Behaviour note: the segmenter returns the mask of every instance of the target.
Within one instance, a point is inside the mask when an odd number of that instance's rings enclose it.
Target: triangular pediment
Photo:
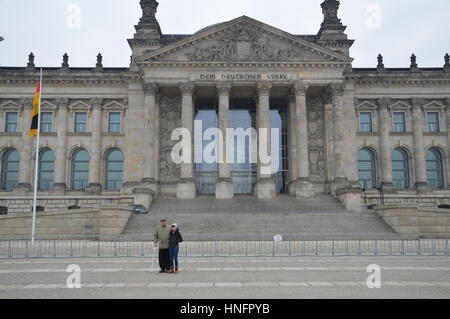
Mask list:
[[[302,62],[307,63],[322,62],[333,62],[350,63],[353,59],[307,40],[283,31],[245,16],[233,20],[214,25],[198,32],[193,35],[157,50],[153,51],[135,59],[136,63],[161,62],[277,62]]]

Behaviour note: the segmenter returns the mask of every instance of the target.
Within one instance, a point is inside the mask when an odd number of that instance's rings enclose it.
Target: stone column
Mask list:
[[[232,87],[231,83],[223,82],[217,83],[217,90],[219,97],[219,129],[222,133],[222,141],[219,141],[218,145],[219,153],[219,176],[218,182],[216,185],[216,192],[215,194],[217,199],[230,199],[234,197],[233,187],[230,170],[230,164],[227,163],[227,157],[228,153],[227,146],[227,139],[226,132],[229,127],[229,106],[230,94]]]
[[[272,87],[271,83],[261,82],[257,84],[258,102],[257,110],[258,138],[258,179],[256,187],[256,195],[258,199],[270,199],[276,196],[275,184],[272,178],[272,173],[271,163],[263,163],[263,159],[261,157],[261,147],[266,146],[267,154],[263,154],[264,156],[271,155],[270,112],[270,92]],[[266,145],[262,144],[266,142]]]
[[[335,83],[337,84],[331,84],[329,88],[332,98],[333,109],[334,143],[335,172],[334,185],[334,191],[344,188],[349,185],[346,176],[345,149],[345,119],[343,103],[343,94],[345,88],[343,84]]]
[[[93,193],[100,193],[101,189],[101,182],[102,158],[102,141],[101,137],[102,129],[102,108],[103,100],[98,98],[96,99],[91,99],[90,103],[93,109],[92,131],[91,144],[91,149],[89,167],[89,186],[86,192]]]
[[[388,108],[391,103],[389,99],[384,98],[378,100],[379,110],[379,160],[381,179],[381,186],[384,191],[392,190],[393,186],[392,179],[392,156],[390,139],[391,123],[392,123]]]
[[[307,115],[306,96],[309,84],[304,82],[298,82],[294,84],[293,89],[295,94],[296,106],[296,122],[297,164],[296,197],[311,197],[315,195],[310,180],[308,137],[308,126]]]
[[[181,163],[181,176],[180,181],[177,186],[177,198],[184,199],[192,199],[196,197],[196,187],[194,182],[193,169],[193,155],[194,149],[193,145],[194,123],[194,108],[193,97],[195,88],[195,84],[191,82],[188,82],[180,84],[180,88],[182,96],[182,111],[181,118],[182,127],[190,132],[191,138],[190,144],[191,146],[190,160],[189,163]]]
[[[143,182],[149,182],[154,183],[156,179],[154,168],[154,164],[155,152],[158,152],[155,149],[156,126],[155,128],[156,120],[156,95],[158,94],[159,88],[156,83],[148,83],[144,84],[145,102],[146,126],[146,134],[145,138],[146,144],[145,152],[144,165]]]
[[[425,103],[422,99],[413,99],[412,102],[413,110],[412,108],[413,116],[413,130],[414,156],[415,178],[415,184],[416,188],[419,193],[425,193],[430,191],[430,187],[428,186],[426,168],[426,163],[424,147],[424,140],[423,136],[424,126],[424,120],[425,116],[422,108]]]
[[[66,176],[67,142],[68,109],[69,99],[58,99],[56,103],[58,107],[57,139],[57,146],[55,160],[55,169],[54,188],[56,192],[63,194],[66,187]]]
[[[32,172],[31,168],[32,162],[33,140],[36,138],[30,137],[29,132],[31,125],[32,103],[32,99],[24,99],[20,102],[23,106],[22,127],[23,145],[22,150],[20,153],[20,161],[19,180],[17,185],[15,191],[20,194],[27,194],[31,190]]]
[[[447,123],[447,132],[448,136],[447,143],[448,156],[447,169],[447,177],[449,185],[450,186],[450,144],[450,98],[448,98],[446,99],[447,109],[446,108],[447,113],[446,117]]]
[[[296,195],[297,170],[296,139],[296,130],[297,126],[296,115],[296,100],[294,94],[290,94],[288,98],[289,98],[289,112],[288,110],[289,118],[289,151],[290,149],[289,158],[290,182],[289,191],[290,195]]]

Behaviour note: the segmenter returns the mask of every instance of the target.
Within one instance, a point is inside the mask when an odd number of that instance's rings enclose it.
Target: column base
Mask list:
[[[334,194],[336,194],[341,191],[345,190],[349,185],[347,178],[338,177],[337,179],[336,177],[332,184],[332,190]]]
[[[310,198],[315,196],[315,193],[313,188],[313,184],[307,179],[299,179],[296,181],[295,188],[295,193],[297,198]]]
[[[234,193],[233,186],[231,179],[219,179],[218,183],[216,185],[216,190],[215,195],[216,199],[231,199],[234,197]]]
[[[190,180],[182,182],[181,182],[177,184],[177,198],[180,199],[194,199],[196,196],[196,186],[194,182]]]
[[[260,199],[272,199],[276,197],[276,190],[274,181],[270,178],[266,178],[264,179],[259,179],[255,187],[255,193],[257,198]]]
[[[27,183],[20,183],[17,185],[16,186],[14,190],[14,193],[16,193],[19,195],[28,195],[31,190],[32,192],[32,188],[31,184]]]
[[[395,189],[393,183],[391,182],[382,182],[381,185],[381,189],[382,189],[384,193],[390,193],[394,192]]]
[[[421,182],[420,183],[416,183],[416,187],[418,195],[419,194],[426,194],[431,193],[432,189],[431,188],[428,184],[429,183]]]
[[[89,194],[93,194],[97,195],[101,193],[102,188],[101,184],[97,183],[90,183],[88,187],[85,190],[85,192]]]
[[[55,183],[53,186],[52,193],[56,195],[64,195],[65,193],[66,188],[66,184],[64,183]]]

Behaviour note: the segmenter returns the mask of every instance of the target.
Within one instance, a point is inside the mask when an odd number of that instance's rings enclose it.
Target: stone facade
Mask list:
[[[143,15],[136,27],[134,38],[128,40],[132,50],[131,66],[124,68],[108,68],[103,66],[101,54],[97,58],[97,64],[91,68],[71,68],[68,54],[64,55],[61,68],[43,68],[44,79],[42,112],[49,113],[52,120],[51,129],[41,135],[41,147],[54,153],[53,184],[40,192],[50,198],[88,196],[118,198],[122,196],[134,197],[139,203],[148,206],[156,194],[173,194],[181,198],[193,198],[197,195],[195,165],[186,163],[174,164],[171,157],[173,129],[181,126],[192,132],[199,98],[214,98],[217,102],[218,126],[223,129],[230,124],[230,110],[238,98],[252,98],[256,111],[255,128],[270,128],[270,110],[275,99],[282,100],[287,113],[288,157],[287,174],[283,181],[288,187],[287,193],[300,198],[314,196],[319,193],[329,193],[340,199],[349,210],[360,211],[362,200],[358,156],[361,149],[372,151],[374,171],[373,182],[362,196],[376,197],[381,186],[386,196],[402,194],[413,197],[425,194],[441,197],[450,195],[450,67],[448,54],[443,68],[420,68],[414,55],[409,69],[386,69],[380,54],[377,68],[353,69],[349,50],[353,43],[344,32],[346,28],[338,17],[339,0],[325,0],[322,4],[324,19],[317,35],[293,35],[245,16],[205,28],[192,35],[164,35],[156,18],[158,2],[154,0],[140,0]],[[39,73],[34,63],[34,55],[30,54],[27,67],[0,67],[0,147],[2,166],[2,183],[1,201],[30,196],[32,192],[35,141],[27,135],[31,117],[31,100]],[[263,165],[258,165],[256,172],[255,197],[268,200],[278,195],[273,176],[264,172]],[[219,164],[217,170],[216,198],[221,199],[233,198],[233,174],[228,164]],[[429,186],[426,155],[431,147],[441,155],[442,183],[439,188]],[[400,188],[393,173],[392,152],[401,148],[407,156],[407,187]],[[122,176],[118,179],[110,169],[108,157],[114,150],[123,154]],[[20,170],[7,173],[7,153],[15,149],[20,155]],[[88,152],[88,171],[78,172],[73,160],[81,149]],[[404,113],[404,131],[393,130],[395,113]],[[437,114],[438,130],[429,131],[428,113]],[[370,114],[370,130],[361,130],[361,114]],[[86,114],[85,124],[77,122],[78,114]],[[10,113],[17,113],[17,120],[11,120]],[[219,151],[226,154],[226,145]]]

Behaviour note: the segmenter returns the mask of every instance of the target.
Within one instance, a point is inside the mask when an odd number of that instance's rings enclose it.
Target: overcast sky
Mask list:
[[[36,54],[36,66],[60,66],[64,52],[69,53],[71,66],[94,66],[97,54],[101,52],[104,57],[104,66],[128,66],[131,52],[126,39],[131,38],[141,13],[139,0],[0,0],[0,35],[6,39],[0,43],[0,66],[26,66],[28,53],[32,51]],[[444,54],[450,51],[450,0],[341,0],[340,17],[344,24],[348,26],[347,32],[350,38],[357,40],[351,50],[355,67],[375,67],[378,53],[384,54],[386,67],[408,67],[410,63],[409,58],[413,52],[417,54],[419,67],[442,67]],[[157,17],[164,33],[193,33],[208,25],[233,19],[243,14],[293,34],[317,34],[322,21],[321,0],[160,0]]]

